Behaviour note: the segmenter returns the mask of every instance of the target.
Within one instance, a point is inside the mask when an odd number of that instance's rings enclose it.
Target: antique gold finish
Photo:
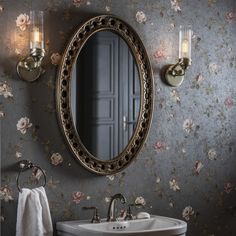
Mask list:
[[[17,72],[20,78],[29,82],[35,81],[35,80],[39,78],[39,77],[44,71],[41,66],[43,58],[44,58],[45,52],[43,49],[36,49],[31,51],[29,56],[18,62],[17,67]]]
[[[180,58],[177,63],[169,66],[167,70],[166,69],[165,77],[168,84],[174,87],[181,85],[184,79],[185,72],[189,66],[190,64],[191,66],[191,60],[187,58]]]
[[[150,127],[152,118],[154,98],[153,86],[153,77],[152,70],[148,56],[142,41],[132,27],[117,17],[110,15],[100,15],[89,20],[76,30],[65,51],[59,68],[56,91],[57,113],[60,126],[71,151],[82,166],[94,173],[101,175],[111,175],[121,171],[129,165],[134,159],[143,146],[148,134]],[[105,30],[111,31],[122,37],[128,45],[131,50],[136,62],[139,74],[141,95],[140,98],[140,105],[139,114],[135,130],[127,145],[123,151],[117,156],[114,159],[107,161],[100,160],[91,154],[84,146],[77,132],[73,122],[70,102],[71,98],[71,82],[72,70],[78,56],[82,48],[90,37],[96,33]]]

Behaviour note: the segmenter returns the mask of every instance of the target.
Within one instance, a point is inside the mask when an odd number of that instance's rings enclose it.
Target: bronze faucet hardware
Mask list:
[[[127,213],[124,220],[133,220],[134,218],[131,212],[131,207],[139,207],[137,206],[143,207],[143,205],[139,203],[140,204],[134,204],[136,203],[132,204],[129,204],[128,207]]]
[[[98,214],[98,210],[97,207],[92,207],[94,206],[90,207],[84,207],[81,209],[86,210],[94,210],[94,214],[92,218],[91,223],[100,223],[100,218]]]
[[[115,214],[115,203],[118,198],[120,200],[122,204],[125,204],[126,202],[126,198],[120,193],[118,193],[111,197],[111,200],[108,208],[107,221],[108,222],[113,221],[117,221]]]

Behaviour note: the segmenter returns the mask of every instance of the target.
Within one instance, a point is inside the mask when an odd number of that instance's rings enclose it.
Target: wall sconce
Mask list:
[[[43,16],[43,11],[30,11],[30,52],[29,56],[18,62],[17,67],[17,72],[20,78],[27,81],[33,81],[39,78],[39,77],[43,72],[43,70],[41,66],[45,53],[44,44],[44,37]]]
[[[182,82],[183,82],[185,73],[189,65],[191,65],[191,44],[192,32],[192,28],[189,24],[188,26],[180,26],[179,33],[179,59],[177,63],[173,65],[170,65],[165,74],[165,78],[169,85],[175,87],[179,86]]]

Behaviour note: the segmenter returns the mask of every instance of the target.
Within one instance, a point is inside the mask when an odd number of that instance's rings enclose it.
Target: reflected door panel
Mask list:
[[[92,36],[86,43],[79,55],[73,73],[71,97],[73,110],[72,111],[75,125],[80,138],[87,150],[97,158],[104,160],[110,160],[117,156],[124,149],[133,133],[139,112],[140,96],[140,84],[135,62],[133,56],[124,40],[114,33],[106,31],[102,31]]]

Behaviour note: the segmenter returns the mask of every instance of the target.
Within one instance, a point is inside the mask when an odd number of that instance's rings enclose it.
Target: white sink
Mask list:
[[[184,236],[187,230],[187,225],[184,221],[176,219],[166,217],[158,216],[151,216],[151,219],[139,219],[127,221],[109,222],[105,222],[105,219],[100,223],[89,223],[89,221],[74,221],[58,222],[56,226],[58,235],[63,236],[71,235],[78,236],[127,236],[131,235],[132,236],[136,235],[143,236],[172,236],[176,235],[180,236]]]

